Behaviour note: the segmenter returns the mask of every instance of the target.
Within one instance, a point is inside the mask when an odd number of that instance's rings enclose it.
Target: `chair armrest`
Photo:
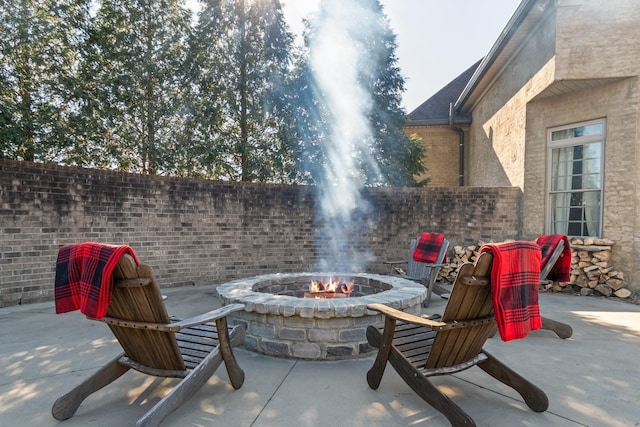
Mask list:
[[[405,322],[416,324],[437,329],[447,326],[447,323],[435,321],[430,319],[420,317],[394,309],[383,304],[376,303],[374,304],[368,304],[367,308],[381,313],[388,317]]]
[[[373,310],[378,311],[388,317],[405,322],[432,328],[434,330],[447,330],[463,328],[480,325],[483,324],[494,323],[495,319],[493,315],[475,319],[457,321],[445,322],[440,322],[426,318],[417,316],[397,310],[382,304],[368,304],[366,308]]]
[[[243,304],[230,304],[200,315],[179,321],[170,323],[156,323],[132,321],[117,319],[109,317],[105,317],[98,319],[87,316],[90,320],[95,320],[115,326],[138,329],[154,330],[168,332],[177,332],[185,328],[211,322],[224,317],[233,312],[245,309]]]
[[[167,326],[171,328],[177,327],[178,330],[202,324],[211,322],[224,317],[233,312],[243,310],[246,306],[243,304],[237,303],[224,306],[206,313],[186,319],[171,323]]]
[[[389,265],[406,264],[409,262],[406,260],[395,260],[393,261],[383,261],[383,264]]]
[[[408,276],[408,275],[404,277],[406,279],[418,282],[420,282],[426,279],[432,280],[430,279],[435,279],[435,269],[448,266],[448,264],[435,264],[420,263],[423,264],[427,267],[431,268],[430,273],[431,277],[426,276],[424,277],[416,277]]]

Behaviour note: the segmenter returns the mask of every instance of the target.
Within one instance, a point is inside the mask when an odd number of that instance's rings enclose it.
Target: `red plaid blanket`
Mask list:
[[[564,246],[562,254],[550,271],[547,277],[541,279],[547,279],[559,282],[570,282],[571,258],[571,251],[568,238],[566,235],[553,234],[554,235],[543,235],[537,238],[536,242],[540,247],[542,252],[541,269],[548,263],[553,252],[561,240],[564,241]]]
[[[541,252],[539,246],[533,242],[518,241],[508,243],[483,245],[479,253],[490,252],[494,256],[491,274],[492,291],[495,317],[502,340],[507,341],[526,337],[528,332],[541,328],[541,320],[538,302],[538,287],[540,276],[540,268]]]
[[[437,261],[445,236],[444,234],[436,233],[425,233],[427,232],[421,234],[413,254],[414,261],[426,263],[434,263]]]
[[[139,266],[139,261],[130,246],[113,246],[90,242],[61,247],[57,256],[55,283],[55,301],[56,313],[63,313],[80,309],[83,314],[95,318],[101,318],[105,316],[111,299],[111,292],[113,284],[112,274],[120,259],[126,253],[132,255],[135,261]]]

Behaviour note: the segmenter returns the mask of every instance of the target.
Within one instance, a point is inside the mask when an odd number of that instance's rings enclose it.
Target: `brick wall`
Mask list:
[[[624,272],[632,290],[640,291],[639,277],[636,266],[640,247],[640,217],[637,212],[640,207],[640,193],[638,185],[640,174],[637,166],[640,147],[638,136],[640,121],[638,110],[640,103],[640,91],[637,77],[620,80],[556,97],[544,98],[529,105],[527,119],[527,135],[528,145],[526,167],[528,172],[525,183],[523,226],[523,237],[540,235],[545,231],[546,168],[538,166],[544,164],[547,158],[547,128],[602,118],[606,119],[606,135],[604,147],[604,174],[602,225],[602,237],[617,242],[611,249],[616,266]]]
[[[236,278],[276,272],[307,271],[312,268],[324,249],[315,250],[314,242],[322,241],[312,187],[228,182],[137,175],[115,172],[0,160],[0,307],[53,299],[53,286],[56,255],[60,245],[86,241],[130,245],[144,263],[152,265],[161,287],[191,284],[217,284]],[[381,273],[387,271],[381,261],[406,257],[409,240],[422,231],[430,230],[446,233],[452,244],[468,245],[480,239],[515,239],[520,235],[521,191],[516,188],[443,188],[385,188],[367,189],[364,193],[372,208],[361,232],[359,245],[368,247],[377,259],[367,266],[367,272]]]

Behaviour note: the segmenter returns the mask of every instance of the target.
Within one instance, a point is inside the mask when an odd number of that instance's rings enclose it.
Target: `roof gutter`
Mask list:
[[[463,129],[455,125],[455,112],[454,103],[452,102],[449,109],[449,127],[458,133],[458,141],[459,163],[458,184],[460,187],[464,186],[464,133]]]
[[[448,116],[445,118],[440,119],[418,120],[407,120],[404,126],[407,127],[413,127],[436,126],[450,126],[450,121]],[[471,124],[471,120],[466,117],[456,117],[456,124],[464,124],[468,125]]]

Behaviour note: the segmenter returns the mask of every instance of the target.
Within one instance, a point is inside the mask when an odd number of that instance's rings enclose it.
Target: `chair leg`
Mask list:
[[[383,346],[385,338],[375,326],[369,326],[367,329],[367,338],[370,345],[380,348],[373,366],[367,373],[367,379],[369,386],[373,389],[377,389],[381,381],[387,361],[388,360],[404,381],[426,402],[445,416],[454,427],[471,426],[475,426],[474,420],[449,398],[440,392],[430,381],[411,366],[410,362],[393,349],[391,345]],[[385,334],[387,330],[387,324],[385,324]]]
[[[547,410],[549,403],[548,398],[542,390],[512,370],[490,354],[483,350],[483,352],[488,358],[487,360],[480,362],[477,366],[499,381],[511,387],[519,393],[527,405],[535,412],[543,412]]]
[[[428,307],[430,303],[432,296],[434,292],[435,283],[437,279],[437,270],[440,270],[432,266],[428,279],[428,283],[425,284],[425,279],[421,282],[428,288],[427,294],[427,298],[423,302],[423,307]]]
[[[222,357],[232,386],[237,390],[243,385],[245,374],[238,364],[232,349],[235,346],[239,345],[244,341],[245,333],[244,327],[240,325],[237,326],[233,329],[230,337],[227,327],[227,318],[224,317],[216,321],[219,339],[219,345]]]
[[[433,289],[431,284],[425,280],[423,278],[422,283],[427,289],[427,295],[422,304],[423,307],[426,308],[430,305],[431,298]]]
[[[541,329],[550,330],[556,333],[560,338],[564,339],[571,338],[573,331],[570,325],[566,324],[544,317],[542,317],[542,325]]]
[[[136,423],[136,427],[156,427],[170,414],[178,408],[205,384],[215,372],[224,360],[227,365],[227,371],[234,389],[240,388],[244,380],[244,371],[239,367],[233,354],[231,348],[240,344],[244,338],[244,328],[236,326],[229,335],[225,322],[217,322],[219,346],[206,357],[162,399]],[[225,357],[223,351],[229,352]]]
[[[430,382],[428,378],[424,376],[411,365],[409,361],[402,356],[399,352],[392,350],[388,359],[396,371],[409,387],[427,403],[446,417],[453,427],[476,426],[472,418],[462,409]]]
[[[222,357],[218,348],[216,348],[195,368],[185,377],[164,397],[136,423],[136,427],[146,427],[157,426],[170,414],[183,404],[187,400],[207,382],[222,362]]]
[[[379,349],[376,358],[372,367],[367,373],[367,381],[371,389],[377,389],[380,385],[391,349],[391,344],[396,323],[395,319],[385,317],[385,323],[383,335],[375,326],[369,326],[366,332],[367,340],[370,345]]]
[[[60,420],[65,420],[73,416],[84,399],[90,395],[116,380],[130,369],[129,367],[118,363],[119,359],[124,356],[124,352],[108,363],[69,392],[55,401],[52,408],[52,414],[55,419]]]

